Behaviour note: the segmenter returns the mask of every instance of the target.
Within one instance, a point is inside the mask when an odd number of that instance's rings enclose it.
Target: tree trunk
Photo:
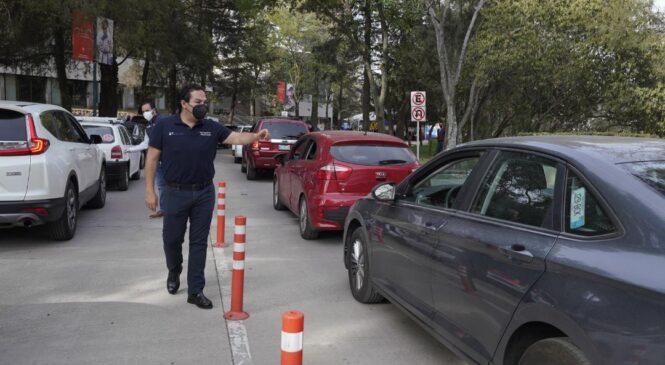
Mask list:
[[[106,117],[116,117],[118,108],[117,103],[118,70],[118,65],[114,56],[112,65],[100,64],[100,71],[101,75],[100,82],[100,92],[99,115]]]
[[[319,117],[318,115],[319,95],[319,91],[318,76],[315,72],[314,77],[314,86],[312,95],[311,112],[310,120],[312,124],[315,128],[318,128],[318,121]]]
[[[174,114],[179,108],[179,99],[177,87],[177,65],[173,64],[169,73],[169,86],[167,94],[167,106],[170,112],[170,113]]]
[[[369,131],[370,117],[369,119],[370,108],[371,78],[372,73],[371,68],[371,0],[365,0],[365,5],[363,9],[365,21],[364,26],[364,46],[363,53],[364,67],[363,90],[362,101],[363,127],[365,131]]]
[[[61,106],[67,110],[71,111],[72,103],[72,97],[69,82],[67,78],[66,69],[68,60],[65,56],[65,46],[64,31],[61,27],[56,27],[54,34],[53,52],[56,66],[57,79],[61,98]]]
[[[148,79],[150,67],[150,59],[147,51],[145,57],[142,73],[141,80],[141,84],[139,92],[139,102],[142,103],[150,98],[155,96],[150,93],[147,89]],[[140,104],[138,107],[140,108]]]
[[[229,124],[233,124],[233,123],[235,116],[235,112],[237,99],[238,89],[238,77],[239,71],[236,69],[234,72],[233,86],[231,100],[231,104],[228,122]]]

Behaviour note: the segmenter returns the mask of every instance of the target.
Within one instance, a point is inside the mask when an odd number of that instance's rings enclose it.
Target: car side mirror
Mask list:
[[[280,163],[280,165],[284,165],[284,162],[287,155],[286,153],[282,153],[274,156],[274,159]]]
[[[102,137],[100,135],[92,134],[94,135],[90,135],[90,140],[92,144],[101,144],[102,142]]]
[[[395,200],[395,196],[396,188],[394,183],[390,182],[386,183],[383,183],[376,186],[372,189],[372,195],[376,200],[384,202],[391,202]]]

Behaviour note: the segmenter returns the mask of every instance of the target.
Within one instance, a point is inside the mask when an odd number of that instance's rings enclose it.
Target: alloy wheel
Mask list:
[[[76,197],[73,189],[71,187],[67,193],[66,209],[68,228],[73,231],[75,227],[76,223],[76,216],[77,212],[76,201]]]
[[[357,238],[352,245],[352,250],[350,260],[351,267],[350,268],[352,272],[354,278],[356,291],[360,291],[364,285],[365,273],[365,257],[362,242]]]
[[[306,202],[303,198],[300,205],[300,226],[301,232],[305,232],[307,229],[308,220],[307,213],[307,206]]]

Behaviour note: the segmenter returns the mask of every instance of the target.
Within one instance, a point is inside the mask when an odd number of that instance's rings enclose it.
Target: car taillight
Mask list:
[[[251,150],[254,151],[258,151],[259,149],[259,142],[257,141],[258,142],[253,142],[251,145]]]
[[[44,153],[48,148],[50,144],[49,140],[42,138],[38,138],[33,118],[29,112],[26,116],[26,121],[29,132],[27,146],[20,145],[21,147],[4,149],[0,150],[0,156],[15,156],[36,155]]]
[[[26,208],[22,210],[23,212],[28,213],[33,213],[42,216],[48,216],[48,210],[45,208],[40,207],[38,208]]]
[[[122,149],[120,146],[116,146],[112,148],[111,153],[111,159],[121,159],[123,158],[123,154]]]
[[[329,164],[320,168],[317,172],[317,178],[321,180],[344,180],[350,177],[352,170],[351,168],[346,166],[335,164]]]

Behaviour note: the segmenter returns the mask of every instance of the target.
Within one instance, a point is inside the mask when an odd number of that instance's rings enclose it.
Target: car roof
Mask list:
[[[305,122],[301,120],[291,119],[270,118],[265,118],[260,120],[259,123],[270,122],[277,122],[292,123],[296,123],[305,124]]]
[[[396,137],[389,135],[380,133],[368,132],[367,133],[355,131],[331,130],[319,131],[310,133],[311,136],[319,136],[330,141],[331,144],[351,142],[349,143],[358,142],[376,142],[402,145],[407,147],[407,144],[402,140]]]
[[[490,147],[521,148],[550,153],[564,158],[575,159],[582,155],[590,156],[613,164],[627,162],[642,161],[665,160],[665,140],[652,138],[623,137],[572,135],[553,135],[547,136],[511,137],[482,140],[466,143],[459,146],[461,148]]]
[[[93,121],[87,121],[83,120],[85,121],[80,121],[81,125],[88,126],[107,127],[114,129],[113,127],[119,126],[122,124],[118,123],[99,122]]]
[[[90,122],[105,123],[121,124],[124,122],[123,121],[114,117],[104,117],[82,116],[76,116],[77,117],[75,118],[81,122]]]
[[[18,101],[0,100],[0,108],[12,110],[25,113],[34,112],[38,113],[47,110],[58,110],[65,111],[65,109],[60,106],[51,104],[38,103],[26,101]]]

